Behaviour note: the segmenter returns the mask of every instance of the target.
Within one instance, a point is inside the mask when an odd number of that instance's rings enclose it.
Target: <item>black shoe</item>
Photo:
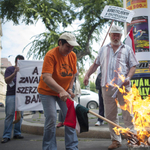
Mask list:
[[[21,135],[16,135],[12,138],[17,139],[22,139],[25,138]]]
[[[2,143],[6,143],[11,140],[10,139],[10,138],[3,138],[1,142]]]
[[[44,112],[43,111],[39,111],[40,114],[44,114]]]
[[[36,114],[36,111],[32,111],[32,114]]]

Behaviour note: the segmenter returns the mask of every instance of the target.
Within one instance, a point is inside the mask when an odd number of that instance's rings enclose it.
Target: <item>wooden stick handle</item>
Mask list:
[[[89,113],[94,114],[92,115],[96,116],[101,119],[107,122],[108,123],[109,123],[118,128],[124,128],[120,126],[109,120],[105,118],[100,115],[99,115],[96,113],[90,110],[89,109]]]
[[[114,21],[113,19],[111,23],[111,24],[105,37],[101,46],[102,47],[105,41],[110,29]]]

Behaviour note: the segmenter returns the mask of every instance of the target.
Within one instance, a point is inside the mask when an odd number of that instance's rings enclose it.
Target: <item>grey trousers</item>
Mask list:
[[[105,117],[113,122],[117,124],[119,123],[118,118],[118,109],[117,104],[114,98],[112,98],[112,96],[114,93],[116,89],[114,90],[112,89],[114,88],[109,86],[108,88],[104,87],[102,87],[102,92],[104,103]],[[137,132],[134,130],[134,126],[132,122],[132,117],[128,111],[124,110],[122,110],[122,114],[125,126],[127,129],[127,127],[131,129],[129,130],[135,133]],[[121,142],[121,135],[116,135],[116,134],[113,129],[114,127],[113,125],[109,124],[109,128],[110,132],[111,140],[115,140]],[[120,105],[124,105],[125,103],[123,98],[123,94],[118,91],[117,95],[117,99]],[[129,91],[130,89],[131,88],[126,89]]]

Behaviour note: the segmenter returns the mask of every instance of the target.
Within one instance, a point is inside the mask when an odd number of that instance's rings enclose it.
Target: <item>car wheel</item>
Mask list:
[[[87,104],[87,108],[90,109],[97,109],[98,106],[96,102],[92,101],[91,101]]]

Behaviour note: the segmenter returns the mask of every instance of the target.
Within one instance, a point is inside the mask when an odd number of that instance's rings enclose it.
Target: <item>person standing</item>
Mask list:
[[[75,95],[73,99],[75,99],[73,100],[80,104],[80,100],[81,90],[79,78],[79,74],[78,69],[76,75],[74,82],[73,87],[72,91],[73,90],[74,95]]]
[[[134,74],[136,69],[136,65],[138,65],[138,62],[131,47],[122,43],[121,40],[122,35],[122,31],[121,27],[114,25],[111,28],[109,35],[110,39],[110,43],[100,48],[98,55],[93,64],[91,65],[84,78],[84,84],[86,85],[88,84],[90,75],[95,72],[99,65],[100,66],[101,66],[102,75],[101,82],[102,90],[102,94],[104,102],[105,117],[115,123],[118,124],[117,111],[117,105],[114,98],[112,96],[114,93],[116,89],[113,85],[115,84],[119,85],[121,81],[125,87],[127,92],[128,91],[129,91],[131,87],[130,86],[130,80],[131,78]],[[110,150],[115,149],[121,146],[121,137],[120,135],[116,135],[113,129],[115,127],[109,123],[109,127],[112,143],[108,148]],[[129,112],[124,110],[122,110],[123,120],[124,118],[124,123],[126,127],[130,128],[131,131],[135,132],[134,127],[132,122],[132,118]],[[125,103],[124,99],[123,98],[123,94],[118,91],[117,96],[118,101],[120,105],[124,105]],[[121,75],[122,75],[126,78],[124,83],[123,83],[119,77]]]
[[[15,113],[15,100],[16,84],[16,75],[19,70],[19,67],[17,67],[17,60],[24,60],[24,57],[21,55],[17,55],[15,59],[15,66],[11,66],[6,69],[4,77],[5,77],[5,81],[7,85],[6,99],[5,104],[5,113],[6,115],[4,123],[4,129],[3,138],[1,142],[2,143],[7,143],[11,138],[11,134],[13,126],[13,120]],[[21,125],[23,117],[23,112],[21,112],[21,118],[19,122],[15,123],[14,128],[14,134],[13,138],[16,139],[21,139],[25,138],[21,135]]]
[[[98,72],[98,73],[95,84],[96,84],[96,89],[98,90],[99,102],[99,116],[100,114],[103,118],[104,116],[104,107],[102,94],[101,85],[101,72],[99,67]],[[95,122],[95,126],[100,126],[104,124],[103,120],[99,118],[98,117],[96,124]]]
[[[59,37],[58,42],[58,46],[47,52],[44,58],[42,73],[39,84],[38,89],[39,94],[43,107],[45,119],[44,131],[43,140],[43,150],[57,150],[56,137],[55,138],[56,126],[57,115],[56,108],[56,102],[57,102],[62,112],[64,118],[65,118],[67,111],[66,101],[68,98],[71,99],[70,95],[74,95],[72,92],[73,83],[75,78],[75,74],[77,73],[77,66],[76,68],[77,60],[76,55],[73,51],[74,46],[79,46],[74,35],[70,33],[65,32]],[[65,144],[66,150],[78,150],[78,140],[75,129],[65,126]]]

